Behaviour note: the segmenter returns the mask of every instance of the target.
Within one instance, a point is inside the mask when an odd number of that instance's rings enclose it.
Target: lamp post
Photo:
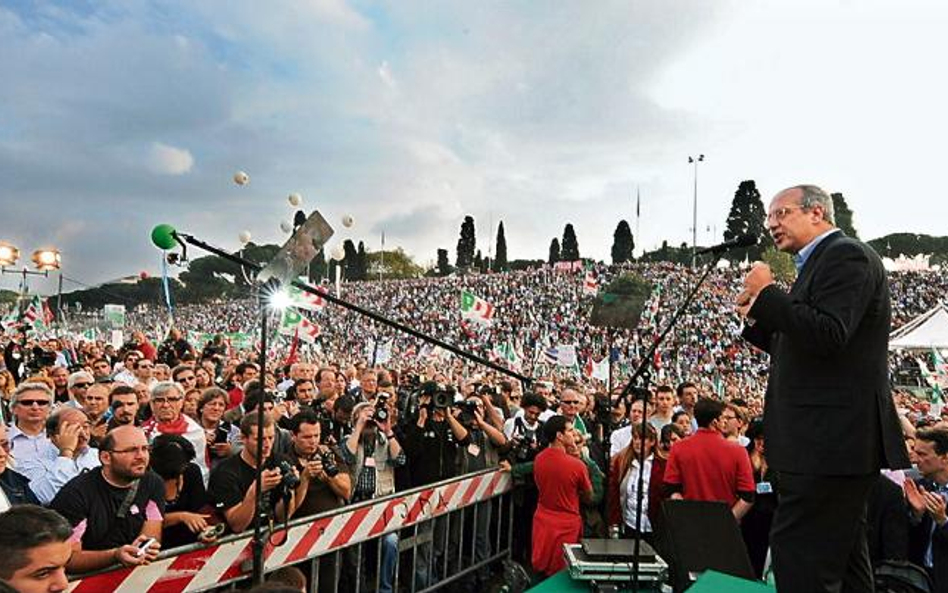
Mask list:
[[[694,163],[694,184],[693,207],[693,224],[692,228],[693,234],[692,259],[691,266],[694,270],[696,263],[696,250],[697,228],[697,213],[698,177],[698,163],[704,161],[705,155],[700,153],[697,157],[688,156],[688,163]]]
[[[50,271],[61,269],[61,253],[55,248],[45,248],[34,251],[31,258],[36,270],[29,270],[25,265],[20,269],[7,269],[15,266],[20,256],[20,250],[12,244],[0,241],[0,274],[14,274],[22,276],[20,296],[21,302],[29,292],[28,285],[28,275],[48,277]],[[57,303],[57,320],[59,320],[59,311],[61,310],[62,274],[60,270],[58,286]]]

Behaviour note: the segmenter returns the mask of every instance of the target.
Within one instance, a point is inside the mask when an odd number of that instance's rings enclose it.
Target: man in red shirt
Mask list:
[[[582,461],[566,452],[567,446],[574,441],[572,424],[564,416],[556,415],[547,420],[543,428],[549,446],[537,455],[534,465],[534,478],[539,492],[537,508],[533,519],[532,562],[535,571],[549,576],[565,568],[563,544],[579,543],[582,535],[583,524],[580,512],[580,502],[590,502],[592,495],[592,486],[586,466]]]
[[[724,502],[730,506],[736,519],[740,520],[752,505],[755,492],[755,483],[749,457],[745,449],[723,437],[720,430],[722,412],[725,408],[725,403],[712,399],[700,399],[694,407],[695,419],[699,427],[695,434],[677,443],[671,450],[664,478],[666,492],[676,499]]]

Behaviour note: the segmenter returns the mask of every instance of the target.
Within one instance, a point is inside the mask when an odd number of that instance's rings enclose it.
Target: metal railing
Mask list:
[[[285,528],[273,531],[265,550],[265,573],[293,565],[304,571],[310,591],[364,590],[364,577],[374,579],[373,591],[397,590],[430,591],[467,579],[487,577],[487,566],[509,555],[513,520],[512,481],[509,474],[491,468],[449,480],[344,507],[337,510],[290,521]],[[252,532],[224,537],[213,545],[197,544],[164,551],[151,565],[113,569],[78,577],[70,583],[70,593],[100,593],[104,591],[143,593],[177,593],[233,589],[250,579]]]

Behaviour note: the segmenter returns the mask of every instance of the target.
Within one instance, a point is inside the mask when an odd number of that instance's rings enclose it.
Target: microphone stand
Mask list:
[[[265,418],[265,398],[261,397],[255,412],[257,416],[255,466],[255,512],[253,522],[252,562],[252,581],[254,585],[264,584],[264,554],[265,544],[271,535],[268,529],[266,539],[264,535],[264,524],[269,512],[262,487],[264,426]],[[265,393],[267,354],[268,313],[265,301],[265,296],[268,292],[264,287],[271,287],[269,283],[263,286],[258,286],[258,293],[259,309],[261,317],[260,326],[260,349],[258,361],[261,392]]]
[[[640,557],[642,538],[642,519],[645,459],[646,453],[646,436],[648,428],[647,404],[651,385],[651,369],[656,351],[692,303],[699,289],[716,266],[723,252],[716,252],[714,258],[705,268],[702,275],[689,292],[685,300],[675,312],[659,336],[655,339],[644,357],[640,359],[639,363],[623,390],[619,398],[626,400],[629,411],[634,400],[643,400],[643,412],[641,422],[641,434],[639,451],[637,453],[639,461],[639,474],[637,480],[637,488],[635,520],[635,530],[633,548],[633,567],[631,583],[633,592],[637,592],[639,587]],[[634,393],[634,397],[629,399],[629,393]],[[630,425],[631,430],[635,427]]]

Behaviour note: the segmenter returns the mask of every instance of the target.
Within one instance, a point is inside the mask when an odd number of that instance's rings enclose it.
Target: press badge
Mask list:
[[[477,445],[472,443],[468,446],[467,450],[469,454],[473,457],[477,457],[479,455],[480,451],[480,447]]]
[[[772,486],[770,482],[761,482],[756,485],[756,494],[769,494],[773,492]]]
[[[369,467],[373,468],[376,467],[376,462],[374,457],[369,457],[365,459],[364,464],[365,467]]]

